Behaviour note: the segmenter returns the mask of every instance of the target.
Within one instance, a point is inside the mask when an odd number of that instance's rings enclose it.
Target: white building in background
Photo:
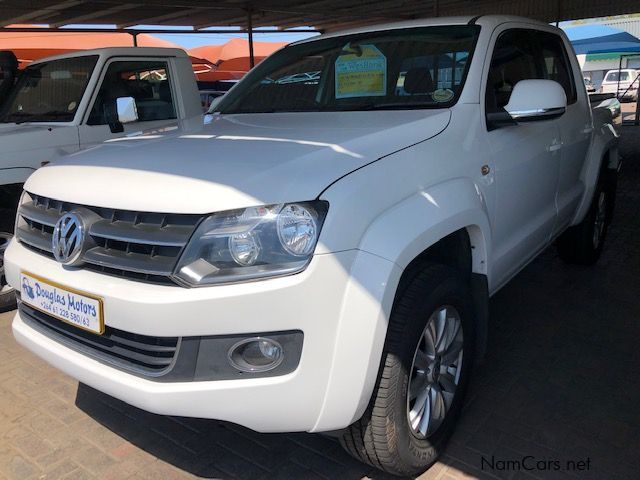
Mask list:
[[[582,70],[585,77],[590,79],[597,89],[600,85],[607,71],[620,68],[620,52],[605,53],[583,54],[577,55]],[[640,37],[640,14],[636,16],[627,16],[615,18],[606,18],[589,21],[588,24],[592,24],[603,25],[623,31],[625,31],[639,39]],[[622,68],[629,68],[640,69],[640,52],[636,55],[632,56],[626,56],[622,58]],[[582,22],[571,22],[566,26],[578,26],[586,24]]]
[[[612,53],[583,54],[577,55],[579,63],[585,78],[589,78],[597,89],[603,80],[607,71],[620,68],[620,53]],[[631,57],[623,57],[621,68],[632,68],[640,70],[640,52]]]
[[[628,32],[629,33],[637,38],[640,38],[640,16],[634,16],[632,17],[627,16],[619,18],[603,19],[594,21],[593,23],[607,26]]]

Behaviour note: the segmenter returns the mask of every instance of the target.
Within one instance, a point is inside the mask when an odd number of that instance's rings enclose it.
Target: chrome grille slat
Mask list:
[[[20,241],[38,249],[51,253],[52,252],[51,239],[51,235],[38,229],[19,227],[16,232],[17,235]]]
[[[60,216],[59,212],[38,207],[31,203],[28,203],[21,206],[21,210],[20,212],[21,216],[36,223],[43,225],[54,227]]]
[[[53,227],[62,215],[73,210],[84,211],[91,219],[88,234],[94,245],[83,254],[85,268],[138,281],[159,281],[172,284],[171,276],[180,254],[202,217],[198,215],[144,212],[80,205],[36,195],[27,194],[32,198],[20,205],[17,236],[20,241],[42,254],[51,256],[52,252],[51,244]]]
[[[91,226],[89,234],[92,236],[132,243],[151,245],[182,247],[186,244],[194,228],[179,226],[164,226],[143,224],[133,225],[120,221],[111,222],[106,220],[97,222]]]
[[[84,256],[84,260],[89,263],[109,268],[153,275],[169,276],[172,272],[176,259],[175,257],[165,257],[155,256],[133,253],[128,253],[99,247],[95,247],[87,251]]]

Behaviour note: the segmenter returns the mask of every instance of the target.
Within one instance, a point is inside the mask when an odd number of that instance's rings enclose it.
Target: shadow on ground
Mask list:
[[[323,436],[300,433],[296,434],[260,434],[234,424],[210,420],[159,416],[137,409],[80,383],[75,404],[86,413],[114,432],[156,457],[194,475],[208,478],[277,479],[327,478],[358,479],[368,476],[378,479],[397,478],[381,474],[353,459],[343,451],[337,441]]]

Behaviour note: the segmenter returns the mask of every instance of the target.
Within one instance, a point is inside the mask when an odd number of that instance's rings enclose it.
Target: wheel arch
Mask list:
[[[486,273],[486,255],[487,247],[485,238],[479,225],[468,225],[453,232],[429,246],[413,259],[402,271],[394,297],[394,305],[405,289],[417,274],[429,264],[440,264],[448,266],[456,270],[468,282],[472,296],[471,301],[475,317],[476,335],[476,363],[480,363],[485,356],[488,333],[488,306],[489,294],[488,277]]]
[[[596,134],[592,143],[589,156],[588,156],[580,176],[581,180],[585,186],[585,191],[574,216],[570,224],[571,226],[579,224],[583,219],[589,209],[599,179],[602,172],[616,172],[620,169],[621,161],[618,151],[618,140],[619,136],[611,124],[605,124],[600,128],[600,132]]]
[[[372,253],[393,262],[404,271],[415,260],[423,257],[430,248],[438,249],[441,258],[446,257],[446,249],[442,248],[442,242],[460,247],[466,234],[470,258],[470,272],[489,275],[488,265],[490,256],[491,234],[489,216],[480,188],[468,178],[458,178],[443,182],[410,196],[382,213],[369,227],[361,239],[359,249]],[[447,263],[456,263],[452,257]]]

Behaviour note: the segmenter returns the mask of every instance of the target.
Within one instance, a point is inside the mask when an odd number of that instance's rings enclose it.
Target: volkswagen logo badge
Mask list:
[[[55,224],[52,239],[52,249],[55,259],[59,262],[65,265],[72,265],[78,262],[83,249],[85,233],[85,227],[81,218],[74,211],[63,215]]]

